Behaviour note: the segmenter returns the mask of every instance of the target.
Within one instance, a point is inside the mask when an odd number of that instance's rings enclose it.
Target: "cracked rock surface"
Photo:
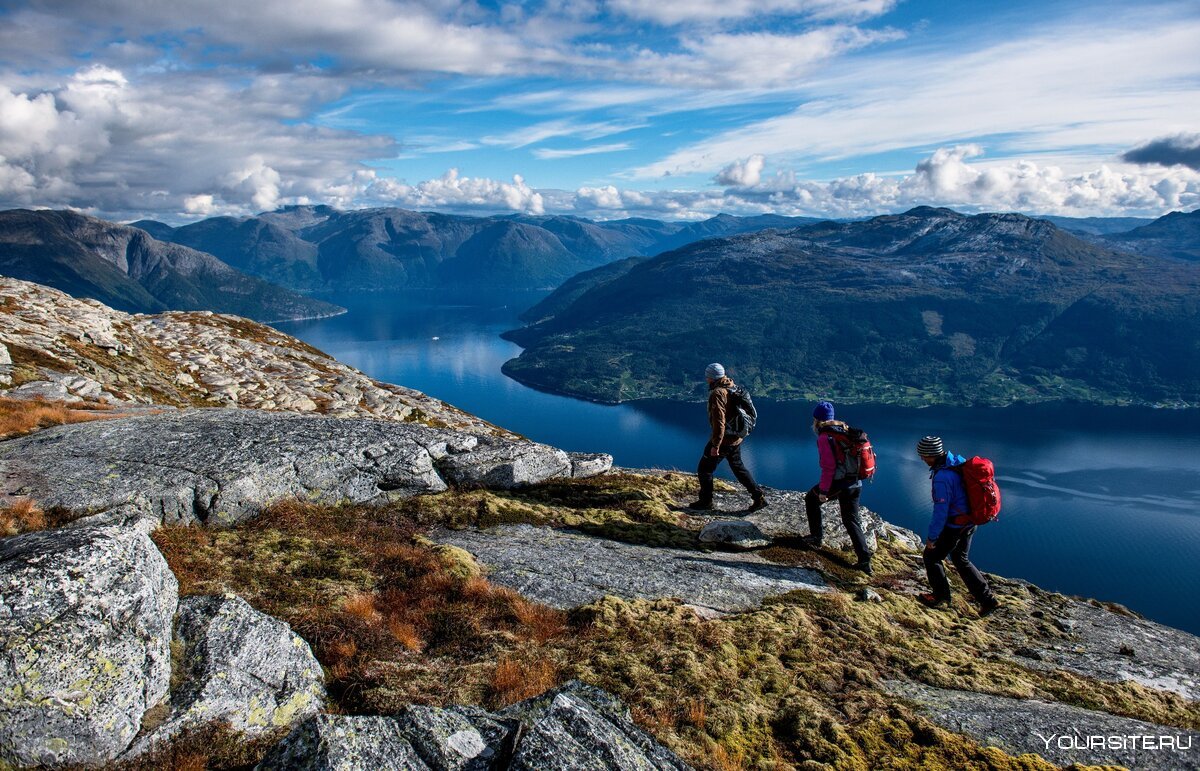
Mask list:
[[[487,568],[489,581],[513,588],[526,597],[560,608],[570,608],[591,602],[607,595],[648,599],[676,597],[691,605],[720,612],[735,612],[758,606],[764,597],[796,590],[828,591],[827,583],[817,572],[803,568],[778,565],[751,554],[719,553],[652,547],[607,540],[572,531],[526,525],[508,525],[486,530],[442,531],[434,539],[466,550]]]
[[[342,419],[247,410],[218,409],[181,411],[57,427],[0,444],[0,495],[31,496],[41,505],[98,512],[136,508],[165,523],[229,524],[248,518],[272,501],[293,496],[321,502],[367,502],[391,495],[403,496],[445,490],[447,480],[460,485],[504,488],[572,475],[572,461],[564,451],[531,442],[462,433],[415,424],[366,419]]]
[[[320,711],[325,701],[324,674],[309,646],[286,623],[257,611],[238,596],[194,596],[180,600],[175,639],[182,648],[182,684],[171,700],[171,712],[163,724],[135,744],[126,755],[130,758],[169,741],[185,729],[219,721],[248,740],[305,719]]]
[[[144,712],[165,698],[170,682],[170,644],[179,584],[144,529],[94,526],[27,534],[0,541],[0,717],[0,766],[104,764],[125,749],[140,727]]]
[[[1073,764],[1122,766],[1133,769],[1177,769],[1200,768],[1200,732],[1158,725],[1054,702],[1008,698],[966,691],[949,690],[908,682],[892,682],[888,691],[913,701],[941,727],[971,736],[986,745],[997,746],[1013,755],[1036,753],[1057,764],[1067,766]],[[1175,749],[1184,742],[1193,749],[1187,750]],[[1152,737],[1149,747],[1145,737]]]
[[[395,769],[403,771],[687,771],[690,767],[633,722],[621,701],[603,691],[574,681],[493,714],[475,707],[454,706],[445,708],[410,706],[395,717],[358,717],[319,715],[298,726],[269,752],[256,771]]]

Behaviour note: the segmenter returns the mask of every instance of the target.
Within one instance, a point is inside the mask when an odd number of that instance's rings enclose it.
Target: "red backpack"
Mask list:
[[[1000,491],[995,479],[995,473],[992,461],[977,455],[966,460],[960,465],[953,467],[962,477],[969,505],[969,513],[956,517],[960,524],[982,525],[997,520],[1001,507],[1001,498]]]
[[[825,434],[831,438],[831,445],[838,468],[846,479],[866,480],[872,478],[876,470],[876,456],[870,440],[866,432],[859,428],[849,427],[845,433],[838,431],[830,431]]]

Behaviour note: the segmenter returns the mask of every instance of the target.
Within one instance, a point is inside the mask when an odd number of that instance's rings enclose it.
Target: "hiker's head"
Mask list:
[[[711,382],[723,378],[726,374],[725,369],[722,364],[715,362],[708,365],[705,370],[705,376],[707,380]]]
[[[932,467],[941,463],[947,455],[941,438],[937,436],[925,436],[917,443],[917,453],[927,464]]]
[[[824,422],[833,420],[835,416],[835,412],[834,405],[828,401],[822,401],[817,404],[812,413],[815,422]]]

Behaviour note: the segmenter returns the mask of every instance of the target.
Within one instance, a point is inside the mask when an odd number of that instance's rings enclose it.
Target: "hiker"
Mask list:
[[[956,469],[964,463],[964,457],[945,451],[941,437],[925,436],[917,445],[917,453],[929,467],[932,486],[933,513],[923,557],[932,593],[921,593],[917,598],[928,607],[947,606],[951,597],[951,588],[942,563],[948,555],[980,607],[979,614],[984,617],[1000,607],[985,577],[969,560],[968,555],[976,525],[970,523],[968,496],[961,474]]]
[[[822,504],[835,498],[838,502],[842,521],[848,534],[857,559],[854,568],[868,575],[872,575],[871,554],[867,547],[859,510],[862,482],[856,473],[848,473],[844,463],[839,463],[838,434],[845,436],[850,427],[844,422],[836,420],[834,404],[823,400],[814,408],[812,429],[815,434],[821,471],[820,482],[805,493],[805,504],[810,533],[804,540],[810,548],[819,548],[823,542]],[[843,448],[839,452],[843,457],[847,451]]]
[[[709,390],[707,407],[711,433],[697,468],[700,488],[699,499],[689,506],[694,509],[713,509],[713,474],[723,458],[727,460],[734,475],[752,496],[752,504],[747,511],[757,511],[767,506],[764,492],[741,460],[741,444],[758,416],[748,393],[727,376],[724,367],[719,363],[712,363],[704,370]],[[745,423],[745,416],[749,416],[749,426],[736,427],[737,422]],[[740,407],[745,414],[740,416],[733,414]]]

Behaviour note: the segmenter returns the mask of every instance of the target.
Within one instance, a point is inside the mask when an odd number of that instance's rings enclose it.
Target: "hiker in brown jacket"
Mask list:
[[[723,458],[727,460],[734,475],[752,496],[752,504],[748,510],[755,511],[768,506],[763,491],[741,459],[741,446],[744,438],[730,428],[733,418],[732,411],[741,406],[746,409],[752,418],[756,418],[753,405],[743,389],[726,376],[724,367],[717,362],[706,367],[705,374],[709,386],[708,415],[711,432],[697,470],[700,488],[699,499],[689,506],[694,509],[713,509],[713,475]]]

